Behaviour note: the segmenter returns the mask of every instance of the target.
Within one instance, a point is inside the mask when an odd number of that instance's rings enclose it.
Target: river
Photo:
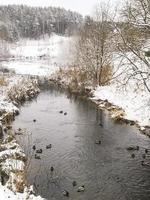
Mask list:
[[[28,156],[29,161],[29,165],[27,169],[27,180],[29,184],[33,184],[37,193],[50,200],[62,200],[68,198],[63,196],[62,191],[65,190],[69,191],[69,199],[74,200],[150,200],[150,167],[142,166],[141,161],[145,148],[150,149],[150,139],[140,133],[135,127],[124,124],[120,124],[116,123],[110,118],[108,113],[100,110],[89,101],[69,96],[65,92],[52,88],[48,90],[41,92],[37,98],[31,102],[27,102],[21,108],[21,112],[14,122],[13,125],[15,129],[20,128],[27,133],[17,137],[19,141]],[[36,148],[44,150],[40,155],[40,160],[34,158],[35,151],[31,148],[35,144]],[[131,145],[137,145],[140,147],[139,151],[129,152],[126,148]],[[76,191],[80,185],[85,185],[85,191],[80,193]],[[46,149],[47,144],[52,144],[52,149]],[[76,181],[77,185],[76,187],[71,186],[73,181]],[[101,140],[101,145],[95,144],[96,140]],[[60,113],[61,110],[68,113],[65,115]],[[135,154],[135,159],[130,155],[133,153]],[[146,160],[148,162],[150,154],[148,154]],[[49,170],[54,166],[54,171]],[[32,122],[34,118],[37,122]]]

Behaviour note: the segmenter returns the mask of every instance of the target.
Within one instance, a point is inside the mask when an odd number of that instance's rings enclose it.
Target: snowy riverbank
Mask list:
[[[13,131],[11,127],[11,122],[15,119],[15,115],[19,114],[19,107],[24,101],[29,100],[35,96],[39,93],[38,83],[37,79],[17,75],[9,73],[4,74],[2,72],[0,75],[1,79],[0,94],[0,113],[1,117],[0,118],[1,136],[2,140],[0,146],[0,200],[10,199],[14,199],[23,200],[27,199],[34,200],[39,200],[43,198],[39,197],[36,197],[32,187],[28,187],[25,180],[26,162],[26,157],[22,148],[18,144],[15,138],[15,134],[18,134]]]

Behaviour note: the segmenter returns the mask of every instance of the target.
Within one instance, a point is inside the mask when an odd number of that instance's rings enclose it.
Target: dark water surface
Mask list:
[[[67,198],[62,195],[62,191],[65,189],[69,191],[70,195],[69,199],[74,200],[150,200],[150,167],[145,167],[141,166],[142,155],[145,147],[150,149],[150,140],[145,136],[140,134],[136,128],[129,126],[116,124],[110,118],[108,114],[98,110],[94,105],[87,101],[73,98],[68,98],[66,94],[56,90],[51,89],[42,93],[32,102],[26,103],[21,109],[21,113],[16,119],[14,123],[14,128],[20,128],[25,129],[30,133],[19,137],[19,141],[23,146],[30,160],[30,164],[28,168],[28,182],[34,185],[39,194],[48,199],[62,200]],[[31,149],[33,144],[42,149],[41,160],[34,159],[34,151]],[[131,145],[140,145],[140,150],[135,152],[135,158],[131,158],[131,152],[128,152],[125,148]],[[77,187],[85,184],[85,190],[82,194],[77,192]],[[71,185],[74,180],[79,184],[76,188]],[[66,116],[59,113],[60,109],[68,113]],[[96,145],[95,141],[101,139],[102,145]],[[46,149],[46,145],[52,143],[52,149]],[[52,165],[54,168],[54,172],[49,171]],[[100,121],[104,127],[99,126]],[[145,161],[150,161],[149,156]],[[37,122],[33,122],[35,118]]]

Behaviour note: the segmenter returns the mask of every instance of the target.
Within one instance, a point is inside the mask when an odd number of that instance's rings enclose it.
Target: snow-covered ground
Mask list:
[[[14,200],[45,200],[39,196],[36,197],[35,195],[29,193],[28,190],[24,190],[26,191],[22,193],[19,193],[13,192],[4,186],[0,185],[0,199],[3,200],[9,200],[7,199]]]
[[[97,100],[99,99],[103,100],[107,100],[114,105],[118,106],[123,109],[125,113],[125,117],[126,119],[135,121],[141,126],[150,126],[150,94],[144,86],[142,80],[139,75],[131,76],[131,74],[135,74],[133,67],[130,62],[126,59],[121,57],[114,54],[114,61],[113,59],[114,67],[114,71],[117,71],[116,72],[115,76],[118,77],[111,81],[110,85],[106,86],[98,87],[93,91],[94,97],[93,99]],[[148,72],[149,69],[139,60],[133,55],[128,53],[128,55],[138,67],[139,70],[143,71]],[[147,82],[150,86],[150,80],[147,79]]]
[[[97,87],[93,94],[94,94],[94,99],[98,100],[99,99],[103,100],[107,100],[114,105],[116,105],[123,109],[125,112],[125,118],[130,120],[137,121],[137,123],[141,126],[143,126],[150,125],[150,95],[149,93],[145,91],[135,92],[131,89],[130,91],[122,90],[117,88],[116,85],[111,85],[109,86]]]
[[[61,36],[55,35],[55,34],[50,37],[46,36],[45,36],[39,40],[33,40],[25,39],[18,42],[16,44],[10,45],[10,53],[12,57],[12,59],[8,62],[3,62],[3,66],[14,70],[18,74],[38,75],[41,76],[48,76],[53,73],[61,66],[67,66],[67,65],[71,60],[72,38]]]

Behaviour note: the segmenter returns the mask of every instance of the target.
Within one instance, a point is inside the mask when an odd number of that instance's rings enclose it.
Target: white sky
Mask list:
[[[73,11],[76,11],[84,15],[92,14],[94,7],[98,2],[105,2],[108,0],[0,0],[0,5],[17,4],[26,4],[32,6],[56,6],[63,7],[67,9],[69,9]],[[119,3],[119,0],[111,0],[111,4],[115,4],[118,1]]]

